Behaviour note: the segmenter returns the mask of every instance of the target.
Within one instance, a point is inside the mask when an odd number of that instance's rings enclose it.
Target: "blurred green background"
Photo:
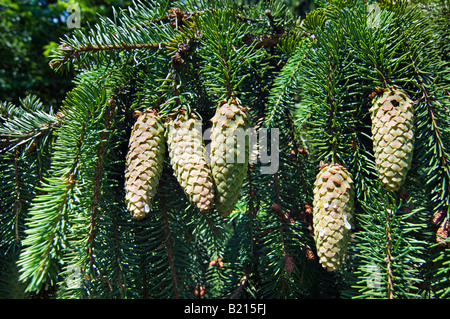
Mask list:
[[[0,0],[0,100],[17,103],[19,98],[24,97],[28,94],[34,94],[40,97],[42,102],[48,105],[58,105],[64,97],[65,93],[71,86],[71,74],[56,74],[48,65],[52,48],[57,46],[60,37],[71,30],[67,25],[67,18],[73,13],[67,10],[69,5],[77,3],[81,10],[81,27],[86,26],[86,22],[93,23],[97,22],[98,14],[112,16],[112,6],[122,7],[131,4],[132,0]]]

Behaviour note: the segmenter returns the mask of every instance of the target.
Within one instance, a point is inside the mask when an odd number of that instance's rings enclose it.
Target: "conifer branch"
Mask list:
[[[431,39],[436,39],[419,10],[409,10],[405,1],[380,1],[381,10],[373,22],[365,1],[319,1],[320,9],[312,11],[299,25],[282,0],[260,2],[254,6],[241,6],[231,0],[179,0],[173,9],[169,0],[151,0],[147,5],[136,0],[127,10],[114,11],[113,19],[102,17],[96,26],[76,30],[62,41],[50,64],[56,71],[72,67],[79,73],[56,116],[33,99],[18,106],[0,102],[0,146],[4,155],[0,160],[0,211],[0,253],[21,251],[18,266],[28,291],[38,292],[46,285],[56,290],[55,296],[115,298],[181,298],[193,296],[201,298],[294,298],[311,297],[402,298],[439,297],[448,296],[448,251],[435,242],[437,235],[448,236],[450,168],[448,114],[447,72]],[[234,97],[245,105],[256,130],[279,128],[279,143],[266,150],[278,151],[278,171],[273,174],[258,174],[259,164],[249,163],[238,203],[228,219],[213,209],[206,216],[195,209],[174,175],[169,158],[164,159],[163,172],[148,217],[131,222],[125,213],[129,196],[124,196],[123,176],[130,131],[134,126],[133,113],[153,108],[164,120],[184,107],[209,124],[219,102]],[[400,87],[414,102],[416,125],[413,163],[404,186],[412,197],[384,190],[376,173],[375,137],[370,135],[370,90],[389,86]],[[352,238],[339,276],[321,268],[313,252],[314,233],[311,202],[318,160],[347,163],[356,190],[356,218],[345,222],[345,234]],[[336,189],[333,195],[337,206],[351,198]],[[81,271],[75,285],[70,280],[71,270]],[[435,228],[426,227],[432,210]],[[317,237],[331,236],[332,226]],[[329,178],[329,190],[340,182]]]
[[[249,207],[248,212],[252,217],[256,215],[259,210],[255,203],[256,191],[253,184],[253,180],[251,172],[252,166],[250,163],[248,166],[247,173],[249,189],[248,193],[249,203]]]
[[[421,60],[428,55],[432,62],[425,67],[439,69],[444,64],[429,53],[423,53],[415,48],[418,45],[422,46],[423,42],[418,42],[414,38],[409,36],[408,31],[401,26],[402,42],[408,52],[407,56],[411,66],[413,75],[421,94],[418,102],[423,104],[426,109],[427,127],[431,132],[432,146],[433,155],[437,157],[438,172],[442,180],[440,184],[448,186],[439,190],[447,195],[440,195],[441,199],[447,198],[450,193],[450,155],[444,144],[444,138],[442,131],[441,125],[437,114],[438,110],[433,110],[435,104],[440,105],[433,90],[437,91],[442,85],[440,82],[448,72],[439,72],[436,79],[429,78],[429,70],[421,68]],[[426,26],[425,17],[416,12],[413,8],[407,15],[411,20],[415,19],[417,25],[416,32],[420,34]],[[443,207],[447,207],[447,219],[450,215],[449,200],[439,200],[440,204],[436,205],[434,213],[440,211]]]
[[[124,277],[125,279],[125,271],[122,264],[122,258],[123,260],[120,235],[119,222],[118,218],[119,218],[118,214],[115,210],[113,213],[113,218],[112,223],[113,221],[114,239],[114,247],[115,259],[114,259],[117,264],[117,268],[119,269],[119,273],[123,275],[119,275],[120,280],[118,283],[119,286],[122,294],[125,286]]]
[[[18,263],[22,265],[22,274],[20,278],[24,282],[31,278],[27,291],[40,290],[41,286],[47,279],[54,280],[53,275],[50,269],[55,267],[51,263],[57,263],[57,256],[53,255],[60,247],[61,243],[60,232],[61,223],[66,210],[68,202],[76,184],[77,173],[77,167],[79,162],[80,150],[82,144],[83,134],[81,134],[78,141],[74,157],[69,169],[63,176],[47,179],[48,184],[44,182],[42,189],[45,193],[37,197],[30,212],[30,228],[27,232],[27,236],[23,241],[25,248]],[[41,213],[46,211],[48,221],[43,230],[39,222],[42,218]],[[33,259],[39,259],[38,265],[33,264]],[[44,246],[45,250],[39,250],[39,246]],[[38,267],[38,269],[31,269],[28,267]],[[39,242],[38,246],[35,242]]]
[[[93,248],[95,244],[96,227],[98,215],[98,207],[102,188],[104,169],[103,167],[106,153],[106,148],[109,138],[108,133],[111,129],[111,120],[114,115],[114,109],[115,103],[114,99],[110,99],[106,104],[104,114],[104,125],[106,131],[102,131],[100,135],[101,141],[97,151],[97,161],[95,167],[93,189],[93,193],[90,206],[90,220],[89,233],[87,243],[88,248],[89,263],[93,265],[94,259],[93,252]]]
[[[26,231],[27,237],[22,241],[25,248],[22,252],[18,263],[21,267],[22,273],[19,279],[24,282],[31,280],[28,285],[27,291],[39,291],[42,285],[48,280],[53,281],[56,277],[54,263],[57,263],[54,249],[58,250],[60,244],[59,231],[62,216],[65,212],[67,202],[75,184],[72,180],[64,180],[55,179],[49,180],[49,184],[44,184],[44,186],[53,189],[58,188],[58,201],[46,194],[38,196],[34,202],[41,205],[38,210],[31,209],[30,214],[30,229]],[[41,218],[39,214],[41,210],[47,213],[45,225],[40,225]],[[37,265],[34,260],[38,261]],[[32,227],[36,227],[37,231]]]
[[[391,212],[388,208],[385,212],[386,216],[386,223],[385,228],[386,234],[386,257],[387,281],[387,295],[388,299],[394,299],[394,292],[393,273],[392,266],[393,262],[392,249],[391,251],[392,238],[390,226],[391,224],[391,220],[390,216]]]
[[[59,51],[62,55],[62,56],[52,60],[49,64],[50,68],[57,70],[68,62],[76,60],[80,60],[79,56],[84,53],[96,53],[102,51],[119,51],[123,50],[127,51],[136,50],[142,50],[149,49],[154,50],[167,47],[167,43],[142,43],[134,44],[120,43],[122,44],[98,45],[94,45],[88,44],[81,46],[76,47],[64,44],[60,46]]]
[[[180,295],[178,280],[176,266],[175,268],[174,253],[172,240],[172,236],[168,219],[168,214],[167,205],[165,197],[162,197],[161,202],[163,213],[163,222],[165,241],[165,247],[167,255],[168,260],[168,264],[171,275],[172,281],[172,291],[174,299],[181,299],[181,293]]]
[[[36,147],[39,140],[52,132],[54,128],[59,126],[58,118],[54,115],[52,110],[45,112],[44,106],[36,96],[29,95],[20,101],[18,106],[8,103],[4,103],[0,102],[0,131],[1,145],[0,151],[11,151],[15,148],[25,144],[23,151],[28,152],[33,151]]]
[[[201,35],[203,31],[197,24],[196,20],[199,16],[207,14],[216,15],[218,11],[211,8],[192,12],[184,12],[178,8],[171,8],[166,15],[141,22],[142,17],[134,17],[137,21],[123,13],[117,17],[122,26],[107,19],[102,19],[101,24],[96,26],[96,30],[92,30],[86,35],[79,31],[75,31],[73,39],[66,38],[61,44],[49,65],[53,69],[57,71],[69,63],[81,63],[83,58],[89,55],[105,52],[122,51],[167,49],[172,50],[186,41],[193,40]],[[288,32],[274,24],[275,34],[254,35],[247,33],[242,39],[246,45],[256,49],[263,47],[268,48],[276,46]],[[246,18],[240,14],[236,14],[236,19],[248,21],[253,21],[251,17]],[[176,61],[183,60],[182,54],[178,52],[172,57]],[[129,42],[128,36],[132,37],[133,41]],[[164,33],[163,38],[157,31]],[[270,20],[271,15],[266,13]],[[185,38],[187,36],[192,39]]]
[[[281,250],[281,255],[284,256],[286,255],[285,241],[284,228],[284,223],[283,219],[285,218],[281,204],[281,200],[280,185],[279,181],[278,172],[273,175],[273,179],[275,190],[275,202],[272,206],[273,210],[277,213],[278,219],[278,225],[280,234]],[[286,289],[285,274],[286,273],[282,272],[280,280],[281,290],[281,297],[283,300],[286,296]]]
[[[14,160],[14,164],[15,190],[14,213],[14,227],[15,239],[16,243],[20,243],[19,228],[19,215],[22,209],[22,200],[20,182],[19,169],[19,165],[20,149],[16,147]]]
[[[240,279],[239,282],[234,290],[230,295],[228,298],[231,299],[236,299],[247,284],[249,280],[249,277],[251,272],[251,268],[247,268],[244,274]]]
[[[298,48],[286,63],[276,80],[273,88],[271,91],[265,118],[264,122],[268,128],[273,127],[277,115],[282,113],[282,108],[291,106],[292,102],[290,97],[297,88],[299,74],[299,70],[305,54],[305,47],[304,43],[301,43]]]

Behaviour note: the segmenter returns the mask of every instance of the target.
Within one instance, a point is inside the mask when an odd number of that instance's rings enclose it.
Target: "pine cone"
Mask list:
[[[248,120],[244,108],[235,101],[230,103],[224,102],[219,106],[212,120],[213,123],[211,135],[211,168],[216,187],[216,207],[219,213],[224,216],[228,216],[233,210],[240,196],[240,190],[247,172],[249,149],[247,143],[243,143],[243,139],[237,138],[242,136],[249,126]],[[232,140],[234,145],[229,145]]]
[[[174,173],[177,179],[190,201],[203,213],[209,211],[212,206],[214,199],[214,186],[210,168],[204,157],[205,153],[202,137],[201,122],[192,116],[190,117],[184,112],[178,115],[174,120],[170,120],[167,124],[168,132],[168,145],[169,155]]]
[[[445,247],[447,246],[447,239],[449,235],[450,228],[448,219],[445,219],[441,224],[437,230],[436,235],[436,241],[440,246]]]
[[[315,260],[315,257],[314,253],[309,247],[305,246],[304,245],[303,250],[306,255],[308,260],[312,261]]]
[[[163,167],[165,148],[164,126],[155,111],[148,111],[141,114],[134,125],[129,142],[129,147],[126,159],[125,182],[126,201],[127,207],[133,218],[138,219],[144,218],[151,208],[153,198],[156,194]]]
[[[342,165],[336,164],[330,164],[323,167],[318,174],[315,182],[313,208],[313,215],[314,237],[316,243],[317,253],[321,264],[329,271],[337,271],[346,252],[350,236],[350,232],[354,206],[354,196],[353,181],[350,173]]]
[[[295,265],[294,260],[292,256],[293,255],[288,254],[284,254],[283,258],[284,260],[285,271],[289,274],[292,274],[293,270],[294,272]]]
[[[370,110],[372,122],[372,135],[376,166],[378,171],[379,176],[386,190],[391,191],[396,191],[402,186],[404,182],[411,165],[414,142],[413,103],[401,90],[391,89],[384,92],[381,97],[374,99],[373,104]]]
[[[441,210],[438,212],[432,217],[431,222],[434,225],[438,225],[442,220],[445,216],[446,214],[444,210]]]

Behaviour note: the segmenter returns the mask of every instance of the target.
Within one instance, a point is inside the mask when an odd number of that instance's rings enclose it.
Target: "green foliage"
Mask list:
[[[46,104],[56,105],[61,103],[66,92],[72,87],[71,80],[73,74],[60,75],[53,72],[48,66],[48,57],[56,46],[60,37],[72,30],[67,23],[72,13],[70,5],[78,5],[80,12],[80,25],[85,26],[89,23],[98,22],[98,15],[112,16],[111,6],[123,6],[130,5],[132,1],[124,0],[106,0],[102,1],[84,0],[78,1],[68,0],[48,1],[26,0],[1,0],[0,5],[0,61],[0,101],[8,101],[16,103],[27,94],[37,95]]]
[[[125,9],[114,9],[111,17],[98,17],[98,23],[67,33],[52,56],[51,66],[59,73],[74,72],[73,89],[68,92],[56,114],[31,95],[15,104],[7,101],[0,103],[0,179],[0,254],[0,294],[5,297],[40,295],[56,298],[448,298],[449,257],[448,237],[435,238],[449,217],[450,180],[448,66],[443,43],[436,43],[436,29],[445,32],[439,19],[430,21],[428,10],[401,2],[332,1],[317,1],[317,8],[300,19],[283,1],[236,2],[199,0],[175,1],[137,1]],[[199,116],[206,130],[219,102],[230,98],[239,100],[246,107],[257,132],[278,128],[278,144],[269,147],[268,152],[279,156],[276,173],[260,174],[265,162],[250,162],[238,205],[229,217],[222,217],[214,210],[202,215],[189,202],[175,178],[168,158],[165,162],[161,180],[150,215],[142,221],[132,220],[125,207],[124,184],[125,157],[135,112],[152,108],[165,118],[184,106]],[[356,208],[351,242],[343,267],[336,273],[328,273],[318,262],[311,224],[312,190],[320,161],[340,162],[349,169],[355,182]],[[381,187],[374,164],[369,110],[373,91],[391,86],[400,87],[414,100],[416,135],[413,163],[404,186],[399,192],[387,192]],[[276,137],[274,129],[268,141]]]

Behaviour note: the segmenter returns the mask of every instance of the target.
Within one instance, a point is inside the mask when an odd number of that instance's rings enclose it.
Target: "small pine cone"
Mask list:
[[[315,182],[313,206],[313,216],[314,238],[316,243],[317,253],[321,264],[329,271],[337,271],[345,255],[350,237],[350,232],[354,206],[354,196],[353,181],[350,173],[342,165],[336,164],[330,164],[324,166],[318,174]]]
[[[285,254],[283,257],[284,260],[285,270],[288,274],[292,274],[293,271],[295,266],[293,256],[289,254]]]
[[[411,165],[414,142],[414,117],[413,102],[402,91],[394,89],[389,89],[383,93],[381,97],[374,99],[370,109],[372,122],[372,135],[375,160],[379,176],[386,190],[391,191],[398,191],[404,182]]]
[[[442,219],[443,219],[445,215],[445,211],[443,210],[441,210],[438,212],[432,217],[431,222],[434,225],[438,225]]]
[[[205,287],[203,286],[197,285],[194,290],[195,296],[200,297],[202,297],[204,295],[205,291]]]
[[[450,229],[449,223],[448,219],[445,219],[441,224],[437,230],[436,235],[436,241],[439,245],[443,247],[447,246],[447,240],[449,235]]]
[[[307,259],[311,261],[315,260],[315,256],[314,253],[309,247],[305,246],[304,246],[303,250],[307,257]]]
[[[224,216],[228,216],[233,210],[239,199],[242,185],[247,172],[249,152],[248,144],[245,141],[245,133],[249,126],[247,115],[243,107],[234,101],[230,103],[224,102],[219,106],[212,120],[213,124],[211,134],[211,167],[216,187],[216,207],[219,213]]]
[[[133,218],[138,219],[144,218],[151,208],[153,198],[157,191],[162,171],[164,161],[165,147],[164,126],[155,111],[146,111],[138,117],[131,133],[128,152],[126,158],[125,183],[126,201],[127,207]]]
[[[167,138],[169,155],[174,173],[177,179],[190,201],[203,213],[209,211],[213,204],[214,200],[214,186],[210,167],[205,158],[205,150],[202,139],[201,122],[192,115],[189,118],[184,111],[175,118],[167,123]]]

